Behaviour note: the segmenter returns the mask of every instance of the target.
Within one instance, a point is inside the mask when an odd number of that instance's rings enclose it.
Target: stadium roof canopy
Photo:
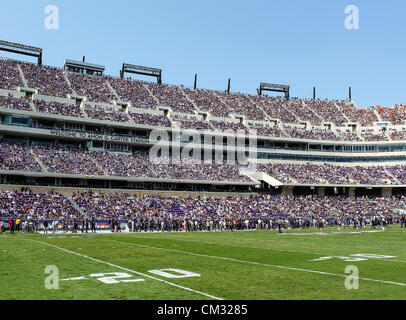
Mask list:
[[[290,86],[286,85],[277,84],[263,83],[264,82],[260,83],[260,87],[261,88],[257,89],[259,95],[262,95],[262,91],[283,92],[284,93],[286,98],[289,98],[290,94]]]
[[[129,73],[138,74],[148,76],[152,76],[157,78],[157,81],[160,85],[162,81],[162,70],[157,68],[148,67],[136,65],[131,64],[123,63],[122,69],[120,72],[120,76],[123,80],[125,72]]]
[[[102,75],[105,70],[105,66],[89,63],[88,62],[65,59],[64,69],[68,69],[70,71],[78,72],[82,73],[91,74],[97,74]]]
[[[3,51],[20,54],[34,57],[38,58],[38,65],[42,65],[42,55],[43,49],[41,48],[31,46],[17,43],[9,42],[4,40],[0,40],[0,50]]]

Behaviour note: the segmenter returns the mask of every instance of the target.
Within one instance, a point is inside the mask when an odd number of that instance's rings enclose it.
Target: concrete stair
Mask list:
[[[21,67],[20,64],[17,63],[17,67],[19,72],[24,85],[24,87],[28,87],[28,84],[25,77]]]
[[[34,151],[32,148],[30,151],[30,155],[31,153],[38,164],[39,164],[43,172],[48,172],[48,169],[44,164],[39,157]]]

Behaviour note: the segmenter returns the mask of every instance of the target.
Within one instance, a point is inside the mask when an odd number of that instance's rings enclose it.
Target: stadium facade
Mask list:
[[[191,88],[161,84],[161,70],[124,64],[119,77],[104,75],[104,66],[67,59],[63,69],[42,65],[42,50],[40,63],[36,64],[10,59],[0,59],[0,123],[1,152],[0,183],[4,185],[31,185],[55,187],[76,187],[113,189],[260,192],[291,195],[307,194],[326,195],[366,195],[385,196],[406,194],[406,106],[357,108],[352,100],[326,100],[289,98],[289,93],[282,98],[268,97],[260,90],[257,95]],[[157,145],[168,154],[169,162],[152,163],[149,152]],[[125,79],[125,72],[142,73],[157,77],[157,83]],[[171,161],[177,156],[196,159],[198,153],[200,162]]]

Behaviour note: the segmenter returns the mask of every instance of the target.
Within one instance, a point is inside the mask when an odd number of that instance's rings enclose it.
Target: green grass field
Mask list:
[[[163,299],[178,300],[225,299],[229,300],[316,299],[406,299],[406,230],[393,226],[384,232],[364,233],[350,233],[346,230],[339,232],[333,228],[326,229],[323,235],[317,234],[318,230],[292,230],[280,235],[274,231],[177,233],[107,234],[44,235],[34,234],[0,235],[0,299],[44,299],[48,300],[63,299],[128,299],[159,300]],[[346,289],[345,283],[349,275],[345,273],[345,267],[353,265],[359,269],[358,289]],[[44,272],[48,265],[57,266],[59,273],[59,283],[47,280],[50,284],[58,285],[58,289],[46,289],[46,277],[57,275]],[[177,271],[166,270],[166,275],[153,270],[176,269],[192,272],[192,276],[180,278],[167,277],[173,275],[183,275]],[[109,277],[122,276],[122,278],[105,279]],[[325,256],[324,260],[311,261]]]

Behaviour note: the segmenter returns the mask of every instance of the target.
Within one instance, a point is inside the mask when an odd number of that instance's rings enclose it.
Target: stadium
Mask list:
[[[406,223],[406,105],[359,108],[352,99],[351,86],[345,100],[318,99],[314,87],[312,98],[292,98],[290,85],[258,82],[257,93],[231,92],[231,78],[225,90],[199,89],[197,73],[192,87],[162,83],[165,70],[150,66],[141,66],[135,61],[122,61],[119,75],[108,75],[104,64],[66,58],[63,66],[46,66],[43,55],[47,48],[0,40],[0,50],[16,56],[0,59],[0,232],[1,282],[0,299],[91,300],[294,300],[405,299],[406,278],[403,270],[406,257],[404,237]],[[47,282],[46,275],[56,272],[59,277]],[[15,290],[7,290],[7,282],[12,282]],[[149,80],[136,80],[140,74]],[[15,274],[29,275],[20,279]]]

